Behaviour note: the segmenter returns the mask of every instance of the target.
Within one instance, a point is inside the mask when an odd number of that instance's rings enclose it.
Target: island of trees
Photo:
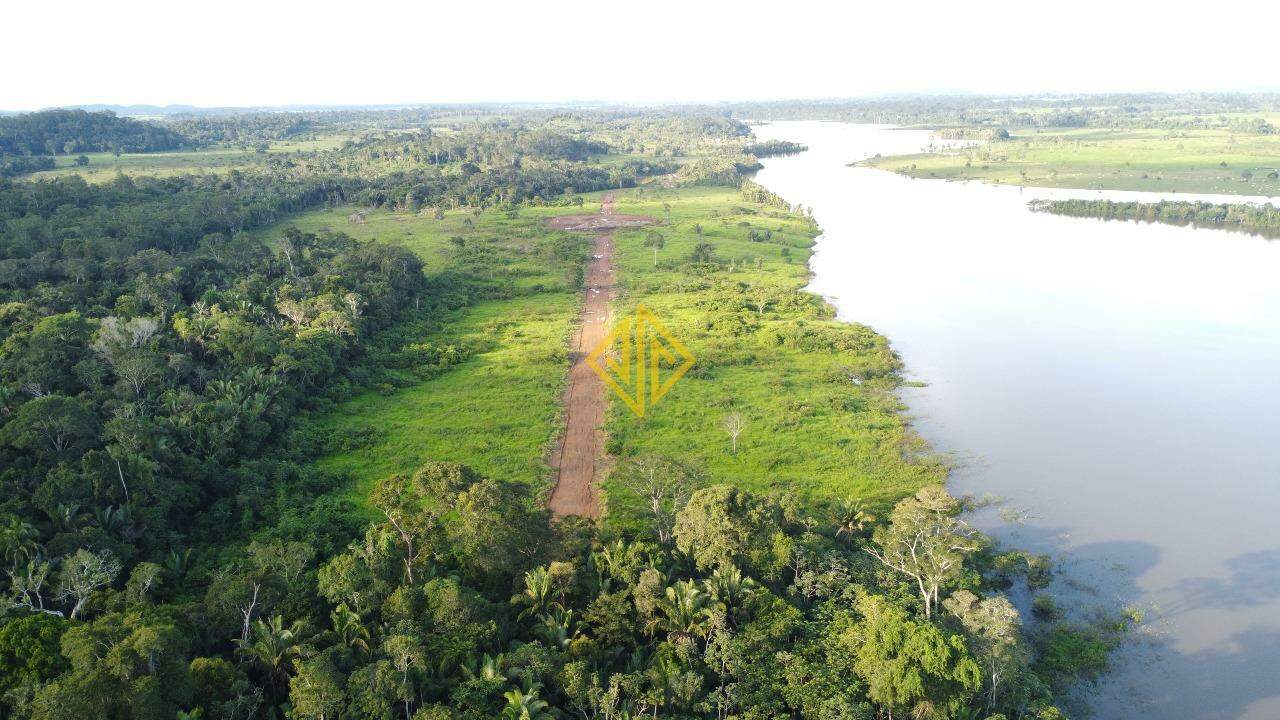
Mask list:
[[[1107,200],[1070,199],[1066,200],[1035,200],[1028,204],[1033,211],[1078,217],[1088,217],[1112,220],[1130,220],[1233,230],[1271,237],[1280,237],[1280,209],[1271,204],[1219,203],[1180,201],[1142,202],[1119,202]]]

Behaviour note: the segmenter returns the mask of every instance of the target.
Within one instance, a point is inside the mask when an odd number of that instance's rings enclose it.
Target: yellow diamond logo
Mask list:
[[[694,364],[695,358],[645,306],[639,304],[633,314],[619,321],[587,357],[587,364],[637,416],[643,417],[647,409],[655,405]]]

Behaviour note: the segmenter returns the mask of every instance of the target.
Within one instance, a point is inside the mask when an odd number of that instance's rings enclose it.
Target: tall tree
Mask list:
[[[962,509],[961,503],[940,487],[931,486],[922,489],[913,496],[898,503],[890,515],[890,525],[877,530],[874,536],[876,547],[868,547],[867,552],[887,566],[910,577],[915,583],[923,603],[926,618],[931,618],[939,602],[941,588],[961,574],[966,557],[983,547],[984,537],[958,517]]]

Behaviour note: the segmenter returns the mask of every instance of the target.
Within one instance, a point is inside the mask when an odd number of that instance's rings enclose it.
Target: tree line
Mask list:
[[[91,113],[81,110],[52,109],[36,112],[0,117],[0,155],[26,156],[39,155],[59,155],[90,152],[107,152],[128,153],[173,150],[192,145],[189,140],[176,132],[156,124],[119,117],[109,111]]]
[[[1237,230],[1272,237],[1280,237],[1280,209],[1270,204],[1255,205],[1246,203],[1220,203],[1177,201],[1164,201],[1153,203],[1072,199],[1068,200],[1035,200],[1029,204],[1033,211],[1078,217],[1090,217],[1103,219],[1128,220]]]

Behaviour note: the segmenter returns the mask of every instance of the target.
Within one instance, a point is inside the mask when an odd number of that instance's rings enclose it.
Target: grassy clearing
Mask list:
[[[342,404],[317,422],[323,429],[338,436],[376,438],[367,445],[318,459],[318,466],[345,473],[355,481],[347,492],[360,503],[377,480],[398,472],[409,472],[428,461],[452,461],[464,463],[487,475],[529,483],[542,492],[551,486],[545,451],[559,428],[559,403],[567,360],[565,350],[578,300],[568,293],[546,293],[507,300],[483,302],[446,320],[445,329],[422,340],[440,344],[453,344],[478,350],[471,359],[441,377],[390,393],[368,392]]]
[[[880,157],[864,161],[865,165],[903,173],[913,177],[984,181],[989,183],[1044,187],[1258,195],[1280,195],[1280,136],[1236,134],[1226,130],[1098,129],[1049,129],[1015,131],[1010,140],[926,154]]]
[[[309,233],[340,232],[362,241],[376,240],[403,245],[422,257],[428,274],[449,271],[465,272],[474,277],[500,283],[509,290],[524,292],[567,289],[567,272],[573,261],[580,260],[586,244],[582,236],[551,230],[543,226],[542,218],[577,211],[566,207],[521,208],[514,217],[496,209],[478,212],[465,208],[446,212],[443,219],[436,220],[431,207],[417,213],[395,212],[385,210],[361,211],[361,220],[353,221],[356,208],[346,206],[303,213],[277,225],[255,232],[269,242],[287,225]]]
[[[89,161],[87,167],[74,164],[78,155],[63,155],[54,157],[56,168],[27,175],[30,179],[50,179],[78,174],[90,183],[111,181],[120,173],[130,176],[145,176],[166,177],[188,174],[223,173],[265,163],[270,156],[337,148],[352,136],[343,134],[320,137],[314,140],[280,141],[271,143],[268,151],[260,153],[253,150],[219,147],[188,151],[145,153],[126,153],[118,156],[111,152],[85,153]]]
[[[615,258],[620,291],[617,312],[628,312],[639,302],[651,308],[698,358],[698,364],[643,421],[614,401],[607,422],[611,453],[622,459],[649,453],[673,457],[701,470],[706,482],[727,482],[755,490],[787,490],[805,502],[821,502],[853,495],[883,506],[945,476],[945,468],[909,430],[896,397],[896,361],[884,340],[865,328],[837,322],[818,298],[803,292],[814,228],[804,219],[783,210],[743,200],[738,190],[722,188],[663,189],[653,186],[618,193],[617,211],[659,217],[665,241],[656,266],[643,230],[618,233]],[[427,460],[459,461],[496,476],[530,483],[542,492],[551,486],[545,451],[561,429],[560,400],[568,362],[566,351],[579,301],[564,282],[568,260],[556,260],[551,249],[572,241],[580,253],[586,237],[548,230],[541,219],[574,208],[522,208],[515,219],[496,211],[447,213],[445,218],[385,212],[369,213],[363,223],[347,223],[350,208],[308,213],[289,222],[305,231],[340,230],[359,238],[404,243],[426,259],[432,271],[468,269],[519,290],[515,297],[481,302],[445,319],[425,341],[474,348],[472,358],[443,376],[389,393],[367,392],[316,421],[333,436],[368,439],[318,460],[318,465],[353,477],[348,493],[358,500],[379,477],[411,470]],[[630,523],[636,503],[611,480],[606,484],[612,523]],[[747,420],[735,455],[720,423],[735,411]],[[692,266],[685,260],[702,241],[714,245],[719,265]],[[461,233],[477,255],[462,253],[450,239]],[[594,211],[596,197],[590,197],[583,211]]]
[[[855,496],[883,505],[945,477],[945,466],[929,454],[904,421],[895,394],[897,364],[884,339],[865,328],[832,320],[829,307],[802,289],[808,278],[807,259],[815,230],[806,220],[781,209],[744,201],[735,189],[632,190],[618,196],[618,211],[663,217],[666,242],[655,267],[651,248],[643,247],[644,231],[622,233],[616,243],[618,275],[623,289],[616,311],[626,313],[638,303],[647,305],[696,356],[698,363],[644,419],[636,418],[621,401],[612,404],[607,426],[611,451],[622,459],[651,452],[672,457],[703,471],[706,482],[727,482],[754,490],[787,490],[803,501],[817,502]],[[615,480],[607,483],[609,510],[615,521],[626,522],[637,504]],[[685,261],[699,242],[711,242],[721,263],[714,271],[696,270]],[[735,454],[721,423],[733,412],[747,421]],[[750,231],[772,233],[768,241],[750,241]],[[764,312],[754,303],[764,299]]]
[[[437,221],[430,209],[422,213],[369,212],[362,222],[348,222],[354,208],[310,211],[261,233],[268,240],[287,225],[307,232],[340,231],[359,239],[404,244],[425,260],[428,274],[461,274],[480,301],[433,323],[436,328],[417,341],[466,348],[471,358],[441,376],[394,390],[367,391],[314,420],[325,433],[352,440],[349,447],[316,460],[320,467],[344,473],[354,480],[345,492],[359,503],[377,480],[397,472],[409,472],[429,460],[462,462],[485,474],[531,484],[539,493],[550,489],[551,480],[546,460],[548,446],[560,430],[560,399],[568,366],[567,348],[581,298],[569,285],[573,269],[582,265],[587,237],[546,228],[543,218],[577,210],[563,207],[521,208],[514,217],[503,211],[456,209]],[[589,201],[584,212],[598,208]]]

